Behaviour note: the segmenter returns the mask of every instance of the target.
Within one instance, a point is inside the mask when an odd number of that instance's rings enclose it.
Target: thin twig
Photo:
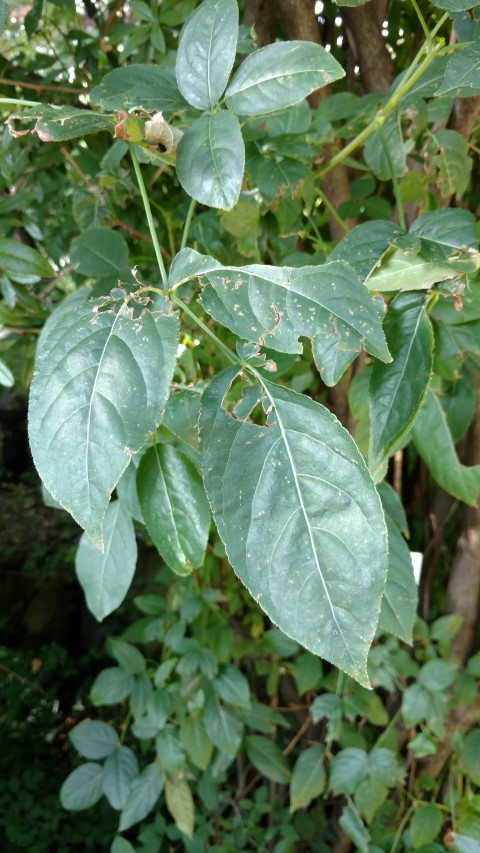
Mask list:
[[[7,86],[15,87],[37,91],[37,92],[44,91],[60,92],[64,93],[80,95],[88,94],[88,89],[84,88],[80,89],[67,86],[42,83],[36,84],[23,81],[18,81],[7,78],[0,77],[0,84]]]

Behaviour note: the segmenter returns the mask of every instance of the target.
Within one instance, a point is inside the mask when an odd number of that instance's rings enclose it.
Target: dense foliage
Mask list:
[[[20,394],[29,389],[29,439],[47,505],[67,510],[84,529],[74,561],[90,612],[102,622],[128,597],[141,548],[132,608],[131,594],[105,647],[113,663],[99,672],[90,689],[88,714],[68,734],[82,760],[61,785],[61,805],[78,812],[104,799],[120,815],[111,853],[162,850],[271,850],[474,851],[480,842],[479,660],[474,636],[480,586],[479,555],[480,427],[476,403],[480,349],[479,251],[475,189],[480,86],[478,9],[461,0],[424,3],[323,4],[221,0],[67,4],[40,0],[28,11],[0,6],[3,85],[17,87],[17,96],[0,98],[8,122],[2,141],[0,219],[0,381]],[[409,549],[425,552],[420,602]],[[8,835],[12,850],[23,848],[17,832]]]

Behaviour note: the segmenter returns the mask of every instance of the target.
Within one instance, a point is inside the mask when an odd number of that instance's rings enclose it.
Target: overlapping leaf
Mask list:
[[[306,397],[264,380],[256,393],[269,411],[269,425],[261,426],[229,414],[222,405],[237,372],[232,367],[215,378],[203,397],[201,413],[201,454],[205,483],[219,531],[235,571],[276,625],[311,651],[327,659],[367,685],[366,658],[375,629],[386,573],[386,533],[380,502],[364,462],[350,436],[327,410]]]
[[[394,222],[387,220],[379,220],[358,225],[339,242],[330,255],[330,259],[347,261],[354,270],[360,279],[364,280],[373,271],[379,260],[391,246],[396,238],[402,235],[401,229]]]
[[[90,100],[92,104],[99,105],[105,110],[111,111],[120,110],[142,109],[148,112],[158,111],[168,114],[183,109],[187,106],[178,89],[174,74],[168,69],[152,65],[133,65],[115,69],[106,75],[98,86],[94,87],[90,93]]]
[[[175,363],[178,332],[178,317],[174,314],[144,311],[138,318],[125,302],[100,311],[101,303],[88,301],[88,292],[77,292],[72,299],[66,299],[45,325],[39,343],[30,399],[29,432],[34,462],[49,492],[81,525],[95,544],[101,545],[103,521],[112,491],[129,462],[132,453],[137,452],[160,422],[169,392],[169,386]]]
[[[244,173],[245,149],[238,119],[229,112],[224,110],[211,114],[205,114],[192,123],[187,129],[178,146],[176,165],[178,178],[184,190],[193,198],[203,204],[225,210],[231,209],[237,202],[240,192]]]
[[[30,130],[18,130],[15,126],[14,122],[35,122],[32,132],[36,133],[42,142],[57,142],[64,141],[109,129],[113,131],[114,123],[111,117],[100,115],[91,111],[72,107],[45,105],[40,105],[19,113],[11,114],[7,120],[10,131],[14,136],[23,136]]]

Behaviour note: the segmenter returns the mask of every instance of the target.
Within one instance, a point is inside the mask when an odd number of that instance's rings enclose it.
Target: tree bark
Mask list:
[[[361,79],[365,92],[386,92],[394,80],[395,72],[391,57],[387,49],[385,40],[381,33],[382,22],[385,11],[385,3],[381,0],[373,0],[367,5],[354,8],[343,8],[342,13],[347,30],[347,36],[350,44],[353,44],[360,68]]]
[[[480,95],[463,98],[457,98],[455,101],[450,122],[450,127],[458,132],[468,141],[472,133],[475,122],[480,113]]]
[[[275,35],[277,19],[277,12],[274,0],[246,0],[243,19],[244,24],[251,27],[253,26],[255,30],[257,46],[260,48],[272,43],[275,39]]]

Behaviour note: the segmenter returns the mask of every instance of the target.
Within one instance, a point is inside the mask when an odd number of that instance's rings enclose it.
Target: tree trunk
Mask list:
[[[272,43],[275,39],[275,34],[277,19],[277,12],[274,0],[246,0],[243,19],[244,24],[251,27],[253,26],[255,30],[257,46],[260,48]]]
[[[353,47],[360,69],[362,83],[365,92],[386,92],[393,81],[395,75],[393,63],[386,46],[385,40],[381,33],[382,23],[385,12],[385,4],[383,0],[373,0],[367,5],[354,8],[343,8],[342,13],[347,30],[348,41]]]
[[[454,105],[450,122],[450,127],[458,132],[468,141],[470,138],[476,120],[480,113],[480,96],[476,95],[471,97],[461,98],[457,98]]]

